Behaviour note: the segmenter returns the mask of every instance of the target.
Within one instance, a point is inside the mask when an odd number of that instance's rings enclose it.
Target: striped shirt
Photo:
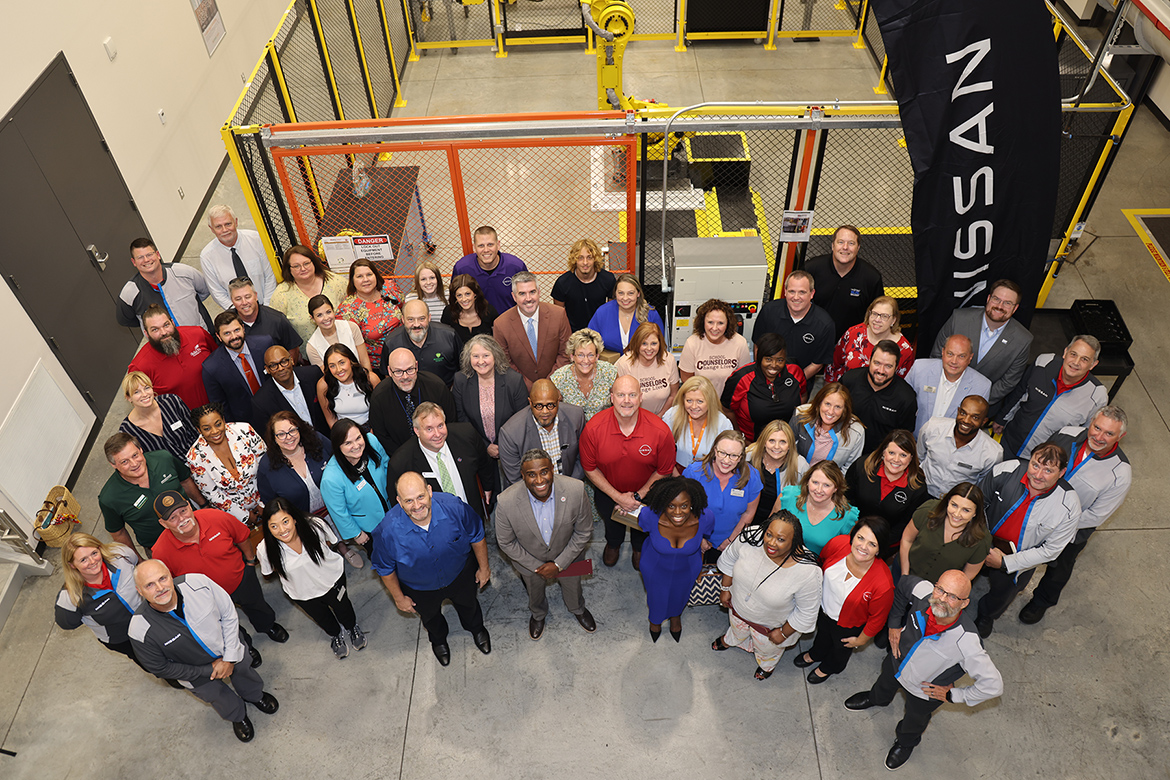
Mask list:
[[[170,453],[180,462],[185,462],[187,453],[198,437],[190,416],[190,412],[181,398],[172,394],[159,394],[156,399],[162,415],[162,435],[158,436],[135,425],[126,417],[119,426],[119,430],[137,438],[144,452],[164,450]]]

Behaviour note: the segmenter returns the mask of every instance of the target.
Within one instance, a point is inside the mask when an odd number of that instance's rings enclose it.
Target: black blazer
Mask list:
[[[253,425],[257,432],[263,435],[269,419],[278,411],[295,412],[276,384],[271,376],[265,378],[260,388],[252,399],[252,405],[255,416]],[[322,371],[316,366],[295,366],[293,370],[298,380],[311,416],[310,422],[315,429],[326,436],[331,432],[319,404],[316,392],[317,383],[322,377]]]
[[[223,404],[226,421],[254,424],[253,394],[235,362],[234,353],[222,345],[207,358],[202,365],[202,379],[209,401]],[[275,344],[270,336],[259,334],[246,336],[246,343],[250,352],[257,381],[263,383],[264,376],[263,357],[267,349]]]
[[[469,423],[447,422],[448,433],[447,442],[455,461],[470,507],[486,522],[487,512],[480,489],[481,484],[484,490],[494,490],[496,469],[495,461],[489,457],[479,435]],[[390,457],[388,475],[387,500],[396,505],[396,482],[403,473],[414,471],[422,474],[434,492],[443,492],[437,475],[429,476],[433,471],[422,450],[418,438],[413,438],[404,444]]]
[[[529,407],[528,391],[523,376],[509,367],[504,374],[495,374],[495,417],[496,439],[501,428],[516,412]],[[479,434],[485,446],[497,442],[486,437],[479,399],[479,376],[468,377],[460,371],[454,378],[453,391],[458,422],[470,423]]]
[[[262,502],[267,503],[278,496],[286,498],[299,508],[306,512],[310,512],[310,498],[308,488],[294,469],[287,465],[275,470],[269,453],[265,453],[261,458],[257,475],[257,483]],[[318,433],[317,438],[322,447],[322,455],[320,459],[313,458],[306,450],[306,461],[311,477],[316,485],[320,486],[323,468],[332,455],[331,441]]]

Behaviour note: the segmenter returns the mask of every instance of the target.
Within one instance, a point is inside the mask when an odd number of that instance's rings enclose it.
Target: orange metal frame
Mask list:
[[[633,135],[617,137],[591,137],[548,139],[525,139],[470,141],[433,141],[317,146],[310,148],[272,148],[274,160],[331,155],[348,156],[367,153],[426,151],[446,151],[463,252],[468,255],[474,251],[463,183],[459,151],[468,149],[569,147],[576,146],[613,146],[626,148],[626,269],[634,270],[635,242],[628,239],[636,234],[636,162],[637,138]],[[364,124],[371,126],[386,126],[385,120],[360,120],[354,122],[307,123],[272,126],[274,134],[278,128],[301,130],[315,128],[348,128]],[[479,117],[399,119],[393,124],[427,124],[437,122],[449,122],[453,119],[470,121],[500,121],[500,116]],[[307,243],[310,239],[299,208],[293,208],[292,215],[301,241]],[[293,192],[285,163],[276,166],[281,185],[292,203]],[[509,118],[564,118],[564,114],[529,114],[525,115],[509,115]],[[623,112],[591,112],[588,116],[611,118],[624,116]]]

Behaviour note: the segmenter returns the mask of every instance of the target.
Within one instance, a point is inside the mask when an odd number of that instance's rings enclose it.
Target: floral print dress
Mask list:
[[[835,348],[833,361],[825,372],[825,381],[830,382],[839,381],[845,372],[851,369],[868,365],[875,345],[869,342],[866,324],[862,323],[847,330],[838,343]],[[900,334],[895,338],[891,336],[891,340],[896,340],[900,353],[900,357],[896,370],[897,375],[904,379],[914,362],[914,350],[906,338]]]
[[[382,366],[383,338],[402,325],[397,291],[392,282],[387,280],[378,300],[369,303],[354,295],[345,298],[335,312],[337,318],[354,322],[358,324],[362,332],[372,367]]]
[[[264,441],[248,423],[227,423],[225,434],[239,473],[238,479],[234,477],[229,469],[223,464],[201,434],[187,453],[187,462],[197,487],[212,506],[230,514],[243,523],[248,524],[250,510],[261,505],[257,476],[261,458],[266,452]]]

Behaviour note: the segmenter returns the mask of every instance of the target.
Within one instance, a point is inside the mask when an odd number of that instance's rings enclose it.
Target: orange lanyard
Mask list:
[[[705,430],[707,426],[707,419],[704,417],[704,423],[697,438],[693,433],[693,421],[688,420],[688,430],[690,433],[692,444],[692,462],[698,460],[698,456],[697,453],[704,436]]]

